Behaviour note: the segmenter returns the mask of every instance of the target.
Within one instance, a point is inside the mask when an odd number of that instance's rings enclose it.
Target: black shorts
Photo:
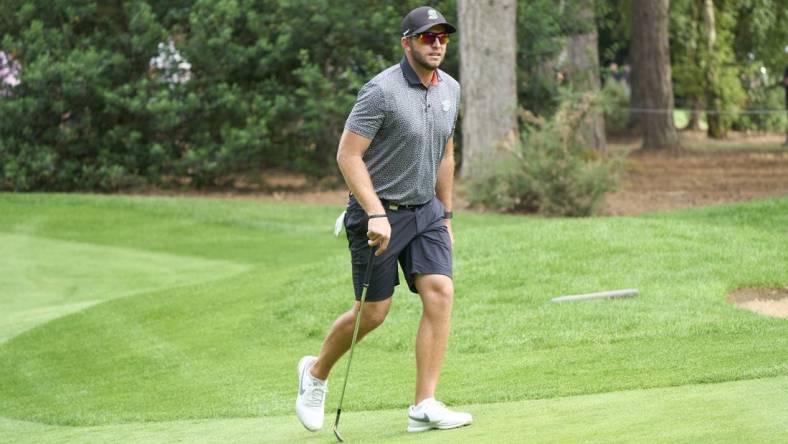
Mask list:
[[[399,285],[398,261],[411,291],[417,293],[414,280],[416,274],[441,274],[452,278],[452,249],[450,236],[443,218],[445,209],[440,200],[435,197],[423,205],[413,208],[385,209],[392,229],[388,248],[382,255],[373,258],[373,269],[367,296],[367,301],[382,301],[392,296],[395,286]],[[367,229],[368,219],[367,214],[355,198],[351,195],[344,221],[351,255],[352,273],[356,300],[360,300],[363,287],[363,281],[369,256]]]

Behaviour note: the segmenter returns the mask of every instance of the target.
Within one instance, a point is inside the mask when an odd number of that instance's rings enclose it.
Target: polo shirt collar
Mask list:
[[[401,60],[400,65],[402,72],[405,78],[411,86],[416,86],[423,85],[420,79],[415,71],[410,64],[404,55]],[[430,85],[436,85],[442,79],[437,69],[433,71],[433,76]]]

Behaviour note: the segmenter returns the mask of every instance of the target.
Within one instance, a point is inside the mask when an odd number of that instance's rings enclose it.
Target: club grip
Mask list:
[[[370,247],[369,257],[365,272],[363,284],[364,287],[369,287],[372,273],[372,268],[374,258],[375,248],[374,246]]]

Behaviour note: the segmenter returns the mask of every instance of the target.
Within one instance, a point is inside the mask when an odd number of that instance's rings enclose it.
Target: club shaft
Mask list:
[[[341,410],[350,369],[355,345],[360,325],[361,316],[365,301],[368,288],[368,284],[365,283],[363,289],[358,312],[356,314],[354,329],[347,365],[344,381],[339,403],[338,412]]]
[[[375,248],[371,246],[370,250],[369,259],[365,273],[361,298],[360,301],[359,308],[356,314],[354,328],[347,365],[343,386],[341,392],[334,428],[335,432],[338,424],[344,398],[345,391],[349,377],[349,373],[350,369],[354,350],[357,339],[362,314],[370,283]]]

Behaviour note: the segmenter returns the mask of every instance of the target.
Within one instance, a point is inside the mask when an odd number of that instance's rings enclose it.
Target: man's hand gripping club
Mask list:
[[[380,256],[388,247],[391,236],[391,228],[387,217],[374,217],[369,219],[367,235],[369,239],[368,243],[371,246],[379,246],[375,252],[375,256]]]

